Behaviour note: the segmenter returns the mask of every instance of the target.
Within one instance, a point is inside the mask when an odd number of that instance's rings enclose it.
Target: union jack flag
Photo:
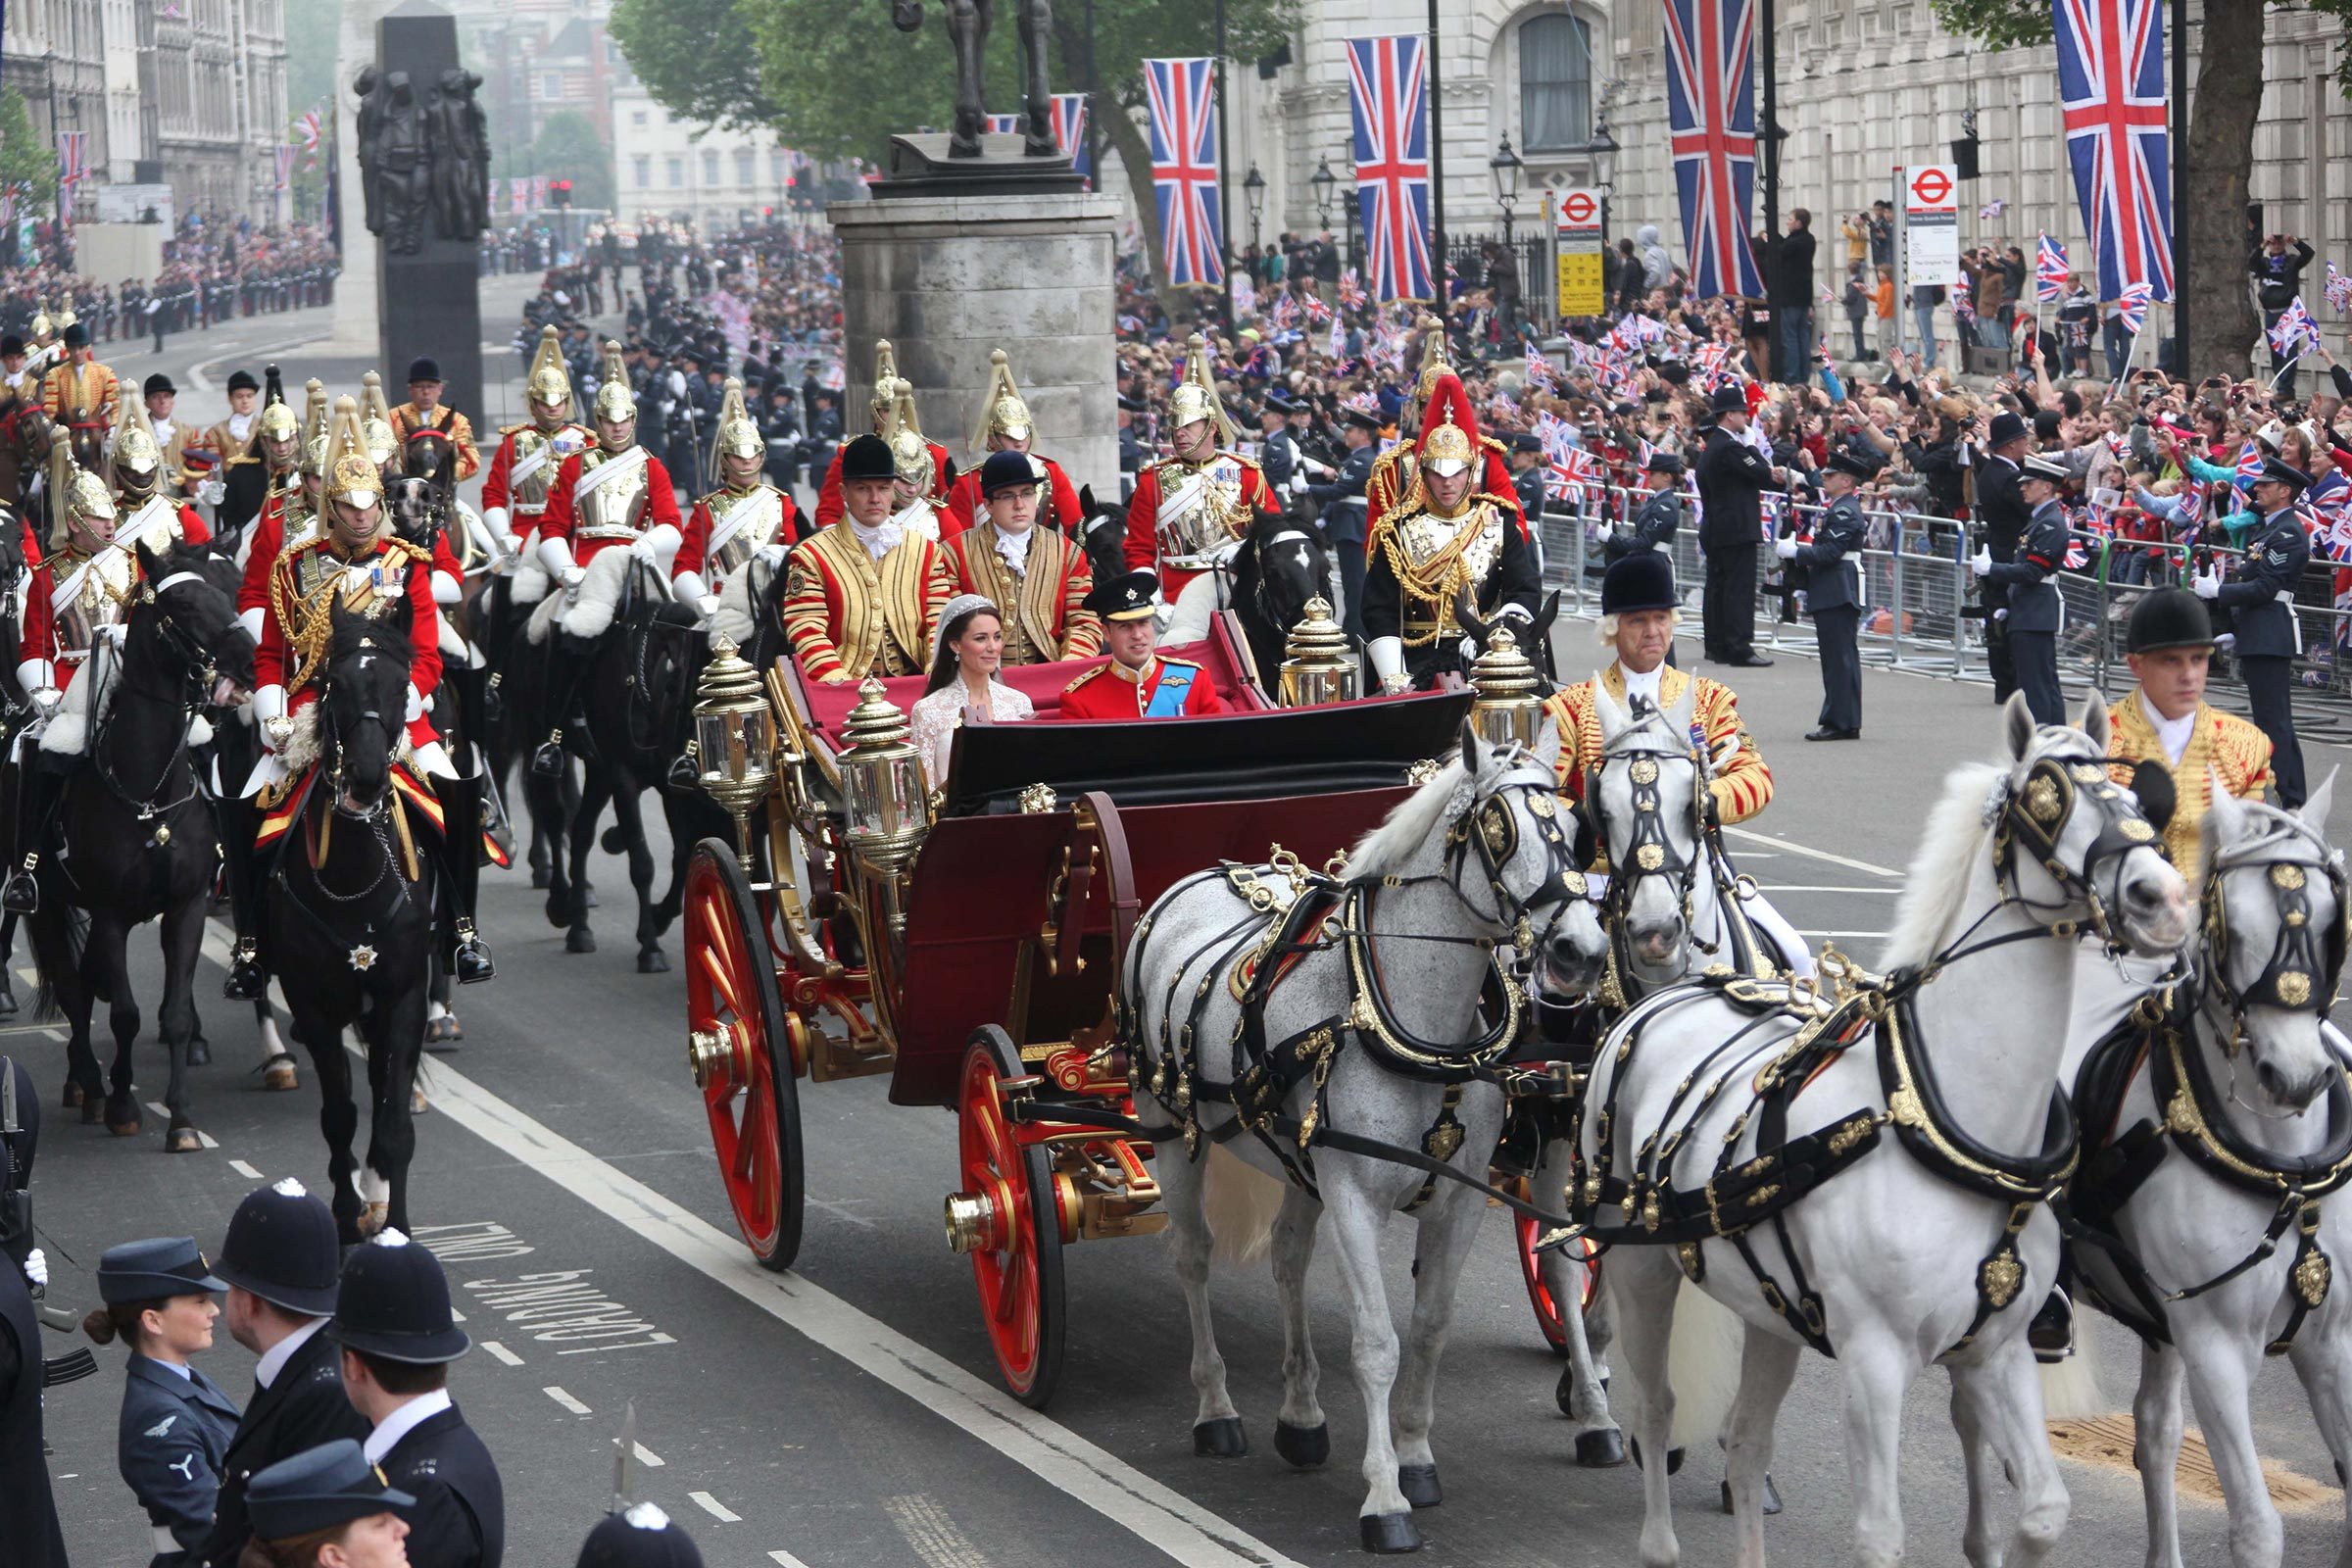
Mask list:
[[[1320,325],[1334,318],[1334,311],[1317,296],[1310,293],[1303,298],[1302,305],[1306,318],[1310,324]]]
[[[2256,442],[2249,440],[2244,443],[2231,475],[2231,487],[2236,506],[2243,508],[2247,503],[2251,485],[2263,472],[2265,460],[2261,449]]]
[[[1299,318],[1298,307],[1295,298],[1287,292],[1278,297],[1267,317],[1268,324],[1278,331],[1296,328]]]
[[[299,150],[293,144],[284,144],[273,149],[275,177],[274,190],[283,190],[287,188],[293,164]]]
[[[315,153],[318,145],[322,129],[322,116],[318,107],[314,106],[297,119],[295,125],[305,151]]]
[[[2269,330],[2269,341],[2275,352],[2284,358],[2295,358],[2305,351],[2304,345],[2318,346],[2319,330],[2299,296],[2294,298]]]
[[[2134,336],[2144,328],[2149,306],[2154,296],[2153,284],[2142,281],[2127,285],[2117,297],[2119,307],[2118,318],[2127,330]]]
[[[2303,504],[2311,511],[2316,530],[2315,544],[2328,559],[2338,564],[2352,563],[2352,508],[2346,505],[2352,498],[2352,486],[2340,469],[2331,468],[2303,496]]]
[[[1526,369],[1526,384],[1530,387],[1551,387],[1554,383],[1554,372],[1548,360],[1532,340],[1525,348]]]
[[[2328,262],[2323,293],[2327,303],[2340,313],[2352,311],[2352,276],[2339,272],[2334,263]]]
[[[1356,269],[1350,268],[1344,270],[1338,283],[1338,300],[1343,308],[1359,308],[1367,304],[1367,298],[1360,284]]]
[[[2041,303],[2054,303],[2060,300],[2070,270],[2065,248],[2044,232],[2039,235],[2036,260],[2036,300]]]
[[[1665,34],[1672,145],[1683,227],[1691,257],[1691,291],[1703,299],[1727,294],[1759,299],[1765,292],[1747,235],[1757,147],[1751,61],[1755,19],[1754,0],[1666,0]]]
[[[1371,295],[1377,301],[1431,299],[1436,292],[1430,246],[1429,171],[1425,39],[1411,35],[1346,39],[1350,86],[1357,202],[1369,260]]]
[[[88,131],[66,131],[60,135],[62,169],[60,182],[69,188],[89,176],[91,172],[86,164]]]
[[[1082,176],[1091,176],[1091,168],[1084,140],[1088,109],[1086,95],[1081,93],[1054,94],[1053,101],[1054,126],[1058,149],[1073,160],[1074,172]],[[999,134],[1023,134],[1023,113],[992,114],[987,117],[989,132]]]
[[[2080,203],[2098,270],[2100,297],[2119,298],[2127,283],[2148,282],[2156,300],[2170,300],[2173,288],[2167,117],[2162,0],[2053,0],[2056,49],[2066,139]]]
[[[1153,177],[1169,283],[1181,287],[1216,287],[1224,278],[1219,202],[1219,150],[1216,136],[1214,61],[1207,57],[1145,60]]]

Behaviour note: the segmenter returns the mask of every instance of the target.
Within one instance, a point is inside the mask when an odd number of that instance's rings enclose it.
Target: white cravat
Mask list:
[[[159,447],[168,447],[172,439],[175,427],[173,421],[167,418],[150,420]]]
[[[1001,529],[996,532],[995,551],[1016,577],[1025,577],[1027,560],[1034,529],[1025,529],[1013,534]]]
[[[254,415],[230,415],[227,423],[231,436],[238,441],[244,441],[247,437],[253,422]]]
[[[2178,766],[2191,738],[2196,718],[2196,711],[2194,708],[2178,719],[2167,718],[2149,703],[2145,710],[2170,763]]]
[[[897,515],[893,515],[878,526],[870,528],[851,518],[854,534],[872,560],[878,563],[902,542],[904,537],[903,526]]]
[[[293,1355],[325,1325],[326,1318],[313,1318],[281,1340],[260,1358],[255,1373],[257,1386],[264,1390],[269,1389]]]
[[[363,1444],[364,1454],[369,1464],[379,1464],[408,1433],[430,1417],[452,1407],[452,1398],[445,1389],[425,1394],[397,1408],[377,1424]]]
[[[1636,697],[1645,701],[1652,707],[1662,710],[1661,693],[1663,672],[1666,665],[1662,664],[1643,674],[1620,665],[1629,706]]]

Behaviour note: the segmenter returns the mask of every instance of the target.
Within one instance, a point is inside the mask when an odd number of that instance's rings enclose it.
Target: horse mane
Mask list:
[[[326,664],[330,668],[344,659],[360,653],[363,641],[372,644],[370,650],[407,668],[414,662],[414,643],[409,628],[394,616],[373,619],[354,613],[344,612],[337,612],[332,615]]]
[[[1959,909],[1969,877],[1991,833],[1984,819],[1984,807],[1989,790],[2008,770],[1994,763],[1963,763],[1947,776],[1943,794],[1929,813],[1920,846],[1911,861],[1883,961],[1890,969],[1924,964],[1939,950]]]
[[[1362,837],[1348,854],[1347,874],[1349,881],[1360,881],[1394,873],[1436,833],[1469,781],[1463,760],[1458,756],[1424,786],[1394,808],[1381,824]]]

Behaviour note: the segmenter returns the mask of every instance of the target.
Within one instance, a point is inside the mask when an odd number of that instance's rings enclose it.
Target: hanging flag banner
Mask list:
[[[2099,299],[2118,300],[2129,283],[2147,282],[2157,302],[2173,298],[2169,147],[2161,0],[2053,0],[2054,34],[2066,142],[2078,196],[2097,270]]]
[[[1755,170],[1756,136],[1752,64],[1755,0],[1666,0],[1664,19],[1671,143],[1684,233],[1689,247],[1692,292],[1702,299],[1730,295],[1761,300],[1765,292],[1747,232]]]
[[[1371,298],[1377,303],[1435,298],[1431,244],[1425,40],[1418,35],[1346,40],[1351,98],[1357,204],[1370,270]]]
[[[1555,221],[1557,315],[1562,318],[1596,317],[1605,313],[1602,234],[1599,196],[1591,190],[1576,187],[1560,194]]]
[[[1223,283],[1214,61],[1207,57],[1145,60],[1153,180],[1168,281],[1176,287],[1218,287]]]

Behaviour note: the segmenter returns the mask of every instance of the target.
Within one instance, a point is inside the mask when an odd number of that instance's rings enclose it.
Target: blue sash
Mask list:
[[[1182,714],[1190,687],[1198,671],[1196,666],[1163,662],[1159,681],[1143,716],[1176,716]]]

